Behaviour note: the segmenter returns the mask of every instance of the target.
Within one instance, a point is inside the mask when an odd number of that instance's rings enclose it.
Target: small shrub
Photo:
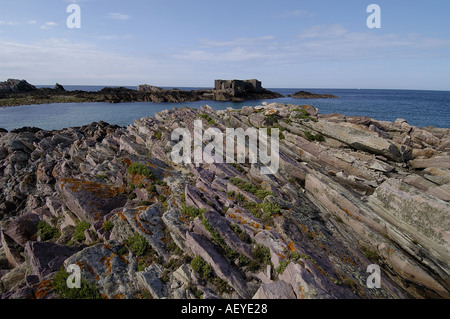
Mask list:
[[[190,206],[186,206],[184,205],[182,212],[184,214],[189,216],[193,218],[201,216],[205,211],[204,209],[197,209],[196,207]]]
[[[301,254],[295,251],[293,252],[291,252],[290,255],[290,259],[295,262],[297,262],[302,258]]]
[[[231,163],[231,167],[232,166],[237,169],[240,173],[245,173],[246,171],[242,166],[237,163]]]
[[[188,290],[192,292],[197,299],[203,299],[203,292],[195,286],[191,284],[188,285]]]
[[[319,133],[315,135],[310,132],[306,131],[304,133],[308,141],[316,141],[321,142],[325,141],[325,139],[323,135]]]
[[[264,202],[260,204],[260,205],[264,212],[270,216],[277,214],[280,212],[281,208],[278,204],[270,202]]]
[[[221,295],[225,294],[223,293],[227,293],[229,294],[233,292],[233,288],[224,280],[218,277],[215,277],[213,281],[213,284],[217,292]]]
[[[242,202],[241,203],[246,201],[246,198],[242,193],[238,192],[235,197],[235,198],[238,202]]]
[[[206,218],[203,218],[202,223],[206,230],[210,233],[212,237],[214,242],[222,248],[225,252],[225,256],[230,259],[234,259],[237,255],[237,253],[229,247],[219,233],[211,224]]]
[[[256,193],[258,189],[256,186],[250,183],[238,178],[231,178],[230,181],[232,184],[245,191],[253,194],[257,194]]]
[[[128,168],[128,173],[131,175],[141,175],[156,181],[159,181],[159,178],[152,172],[150,168],[145,165],[138,163],[132,163]]]
[[[285,270],[287,267],[289,263],[289,261],[281,261],[279,266],[275,269],[278,274],[282,274]]]
[[[55,290],[61,298],[66,299],[100,299],[100,294],[97,286],[93,284],[88,282],[82,278],[81,281],[81,289],[71,289],[67,287],[67,280],[70,274],[66,272],[62,266],[61,269],[57,272],[52,281],[52,284]]]
[[[307,131],[305,132],[304,133],[308,141],[314,141],[314,139],[315,139],[313,134],[310,132]]]
[[[319,133],[320,134],[316,134],[315,136],[315,140],[319,142],[321,142],[325,141],[325,139],[323,135]]]
[[[270,264],[271,262],[271,256],[269,248],[259,244],[258,244],[253,248],[252,253],[252,254],[256,261],[257,261],[261,264]]]
[[[191,266],[196,273],[200,275],[203,279],[209,279],[212,275],[212,267],[206,261],[205,262],[201,256],[198,255],[193,258],[191,262]]]
[[[136,233],[132,236],[127,239],[126,241],[126,245],[132,252],[135,256],[139,257],[145,255],[150,249],[149,243],[148,242],[146,238]]]
[[[162,136],[162,132],[160,131],[156,132],[155,132],[154,136],[157,140],[161,140]]]
[[[257,189],[256,195],[258,198],[263,199],[268,196],[273,195],[274,195],[271,191],[263,189],[259,189],[258,191]]]
[[[206,120],[209,123],[207,124],[213,125],[217,124],[216,123],[208,114],[202,113],[198,115],[200,116],[199,117]]]
[[[51,239],[60,237],[61,233],[59,232],[58,228],[50,226],[49,224],[44,221],[40,221],[38,224],[38,228],[37,235],[40,236],[43,241],[46,241]]]
[[[122,246],[117,252],[117,255],[122,256],[126,254],[128,254],[129,251],[127,247],[126,246]]]
[[[107,220],[109,221],[104,222],[103,225],[103,229],[108,232],[109,232],[113,229],[114,225],[111,221]]]
[[[90,228],[90,224],[89,223],[85,221],[81,221],[81,222],[77,224],[75,229],[74,238],[76,241],[80,242],[86,239],[84,234],[85,230],[89,229]]]
[[[251,237],[237,225],[235,224],[231,224],[230,226],[232,229],[238,236],[240,240],[246,243],[251,243]]]
[[[364,246],[361,246],[361,250],[368,259],[374,262],[378,260],[379,258],[379,256],[377,252],[368,248]]]

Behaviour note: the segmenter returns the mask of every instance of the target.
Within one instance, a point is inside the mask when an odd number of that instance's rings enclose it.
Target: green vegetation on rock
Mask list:
[[[81,222],[77,224],[75,230],[74,239],[79,242],[80,242],[86,239],[84,234],[85,230],[89,229],[90,228],[90,224],[89,223],[85,221],[81,221]]]
[[[57,272],[52,281],[53,288],[58,294],[60,298],[67,299],[100,299],[100,294],[98,288],[95,284],[88,282],[85,279],[81,278],[81,289],[72,289],[68,288],[67,284],[67,280],[70,275],[69,272],[68,274],[62,266],[61,269]]]
[[[45,241],[60,237],[61,234],[57,227],[53,227],[51,226],[46,222],[42,220],[38,224],[38,230],[36,234],[36,235],[40,237],[42,241]]]
[[[198,274],[204,279],[208,279],[211,278],[213,273],[211,265],[206,262],[201,256],[197,255],[192,259],[192,260],[190,264],[194,271]]]

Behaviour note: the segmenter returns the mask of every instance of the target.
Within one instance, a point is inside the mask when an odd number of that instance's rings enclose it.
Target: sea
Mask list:
[[[165,109],[185,107],[199,108],[206,104],[217,110],[224,110],[228,108],[239,109],[245,106],[253,106],[260,105],[264,101],[270,103],[274,102],[299,105],[307,104],[318,108],[320,114],[340,113],[349,116],[367,116],[374,119],[384,121],[394,121],[398,118],[405,119],[409,124],[420,127],[430,126],[444,128],[450,128],[450,91],[400,90],[352,89],[278,88],[267,88],[285,96],[290,95],[300,90],[316,93],[337,95],[338,99],[295,99],[287,97],[266,100],[235,102],[202,101],[174,103],[159,103],[143,102],[121,103],[115,104],[98,102],[94,103],[67,103],[32,105],[9,107],[0,107],[0,127],[9,131],[24,127],[37,127],[47,130],[57,130],[69,127],[78,127],[102,120],[111,124],[126,126],[143,117],[150,116]],[[105,86],[65,86],[66,90],[98,91]],[[195,88],[177,87],[181,90],[192,90],[204,88]]]

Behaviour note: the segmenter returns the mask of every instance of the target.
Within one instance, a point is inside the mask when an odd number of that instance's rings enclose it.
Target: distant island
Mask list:
[[[314,99],[333,98],[337,98],[339,97],[334,95],[328,94],[317,94],[304,91],[299,91],[288,97],[299,99]]]
[[[53,88],[38,88],[24,80],[10,79],[0,83],[0,107],[38,104],[61,103],[102,102],[114,103],[129,102],[153,102],[157,103],[172,102],[172,103],[198,101],[204,100],[241,102],[248,100],[254,100],[275,99],[284,97],[283,95],[263,88],[261,82],[255,79],[249,80],[215,80],[214,89],[202,89],[189,91],[176,89],[166,89],[146,84],[139,85],[136,90],[123,87],[106,87],[98,91],[93,92],[80,90],[68,91],[61,85],[57,83]],[[290,97],[295,98],[335,98],[337,96],[321,94],[315,94],[303,91],[299,91]]]

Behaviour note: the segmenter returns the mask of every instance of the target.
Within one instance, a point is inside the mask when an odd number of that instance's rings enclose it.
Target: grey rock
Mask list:
[[[58,271],[63,264],[66,259],[78,251],[78,248],[74,247],[63,246],[56,244],[48,242],[28,242],[25,246],[25,251],[29,259],[29,262],[34,275],[38,276],[41,281],[44,277],[53,272]]]
[[[122,189],[98,183],[76,179],[66,178],[57,182],[57,189],[64,200],[64,204],[75,214],[81,219],[93,224],[114,209],[125,205],[127,198],[123,193]]]
[[[117,242],[111,241],[105,244],[97,244],[82,250],[65,260],[64,267],[66,268],[71,264],[76,264],[81,265],[81,272],[82,278],[96,285],[99,289],[101,294],[105,295],[110,299],[130,299],[135,295],[137,279],[136,274],[137,261],[134,258],[131,253],[120,257],[117,253],[120,246]]]
[[[37,227],[40,220],[38,216],[34,214],[30,213],[22,216],[12,221],[4,231],[4,233],[12,239],[17,243],[24,247],[27,241],[31,240],[34,235],[35,235],[37,231]]]
[[[145,271],[139,272],[136,273],[138,285],[145,289],[149,291],[153,298],[158,299],[166,298],[168,295],[168,291],[166,285],[158,278],[162,275],[163,271],[163,267],[157,264],[152,264],[145,269]]]
[[[208,211],[203,214],[203,218],[205,218],[220,235],[224,240],[226,244],[234,250],[241,254],[248,257],[248,258],[253,259],[252,250],[250,245],[241,241],[234,231],[231,229],[228,221],[218,213],[214,211]]]
[[[226,260],[214,247],[206,238],[198,234],[187,232],[186,237],[187,245],[189,245],[193,253],[202,257],[205,261],[211,265],[216,275],[227,282],[235,289],[239,296],[246,298],[250,298],[252,294],[243,276],[226,261]]]
[[[24,262],[24,258],[20,253],[21,247],[0,229],[0,241],[2,245],[4,251],[9,264],[13,267],[17,267],[18,266]]]
[[[261,286],[253,297],[253,299],[297,299],[291,285],[282,280],[271,283],[261,285]]]

